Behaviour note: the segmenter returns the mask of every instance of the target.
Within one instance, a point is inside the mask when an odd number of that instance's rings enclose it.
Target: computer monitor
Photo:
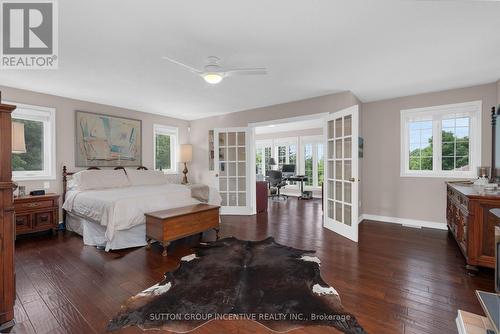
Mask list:
[[[282,173],[285,174],[290,175],[294,175],[295,173],[296,168],[295,164],[284,164],[282,167]]]

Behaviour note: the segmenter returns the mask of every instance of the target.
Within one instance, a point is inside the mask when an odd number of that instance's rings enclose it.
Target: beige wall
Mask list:
[[[323,129],[321,128],[318,128],[314,129],[309,129],[290,131],[285,131],[272,133],[258,134],[255,135],[255,139],[258,140],[262,140],[278,138],[300,137],[305,136],[309,136],[322,135],[323,133]]]
[[[367,214],[412,219],[444,223],[446,200],[444,178],[422,178],[400,177],[400,110],[404,109],[456,103],[478,100],[483,100],[482,135],[482,164],[488,166],[490,161],[491,138],[490,117],[490,109],[497,101],[497,87],[496,83],[472,87],[418,95],[362,104],[362,114],[361,133],[365,140],[362,178],[363,190],[361,194],[363,206],[363,213]]]
[[[55,108],[56,110],[56,166],[57,180],[50,180],[50,187],[49,191],[53,192],[62,193],[62,182],[61,175],[62,166],[66,165],[70,171],[76,170],[75,165],[75,110],[87,111],[131,118],[142,120],[142,154],[143,164],[149,168],[153,168],[153,124],[160,124],[164,125],[175,126],[179,128],[179,139],[180,143],[184,143],[189,142],[189,134],[188,130],[189,122],[181,120],[110,106],[81,101],[23,90],[4,87],[0,86],[2,93],[2,100],[12,102]],[[28,191],[35,189],[43,189],[43,185],[44,181],[30,181],[28,182],[19,182],[20,185],[26,185]]]
[[[358,103],[358,99],[350,92],[342,92],[340,93],[298,101],[266,107],[249,110],[213,117],[191,121],[191,142],[193,145],[193,161],[191,164],[191,178],[198,182],[202,182],[212,185],[214,182],[214,174],[208,171],[208,131],[215,128],[232,127],[244,127],[251,123],[268,121],[313,114],[332,112],[343,109]]]
[[[500,80],[498,80],[497,83],[497,106],[500,106]]]

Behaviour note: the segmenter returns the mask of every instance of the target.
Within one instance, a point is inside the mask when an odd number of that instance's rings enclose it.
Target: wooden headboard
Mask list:
[[[71,176],[77,172],[68,172],[66,166],[63,166],[62,174],[63,178],[63,193],[62,200],[64,204],[64,202],[66,198],[67,187],[68,177]],[[126,174],[126,170],[125,167],[121,166],[117,167],[115,167],[114,170],[123,170]],[[97,167],[88,167],[87,170],[101,170],[101,168]],[[148,170],[148,168],[143,166],[139,166],[138,168],[137,166],[137,170]],[[66,212],[63,208],[63,222],[66,222]]]

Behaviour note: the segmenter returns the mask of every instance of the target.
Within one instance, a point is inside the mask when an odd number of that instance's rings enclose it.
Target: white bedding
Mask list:
[[[161,185],[152,185],[136,186],[108,189],[78,191],[80,190],[69,190],[66,195],[66,199],[62,208],[69,212],[89,219],[106,227],[106,231],[105,235],[107,240],[112,241],[116,231],[126,230],[145,223],[145,213],[197,204],[200,202],[192,198],[190,189],[183,185],[175,184],[165,184]],[[216,205],[220,205],[221,201],[221,197],[217,190],[210,187],[209,204]]]

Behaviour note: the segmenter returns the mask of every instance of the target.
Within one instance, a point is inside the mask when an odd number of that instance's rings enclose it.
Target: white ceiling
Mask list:
[[[188,120],[350,90],[363,101],[369,101],[491,82],[500,78],[500,1],[474,1],[302,0],[254,0],[250,1],[218,0],[205,1],[135,0],[59,0],[60,69],[52,71],[0,71],[0,84],[171,116]],[[160,58],[163,54],[200,68],[208,55],[219,56],[228,67],[268,67],[268,76],[229,77],[217,86],[210,86],[191,73]]]
[[[294,122],[280,123],[257,127],[255,129],[255,134],[264,134],[284,132],[314,129],[323,128],[324,122],[322,118],[318,118],[316,119],[311,119]]]

